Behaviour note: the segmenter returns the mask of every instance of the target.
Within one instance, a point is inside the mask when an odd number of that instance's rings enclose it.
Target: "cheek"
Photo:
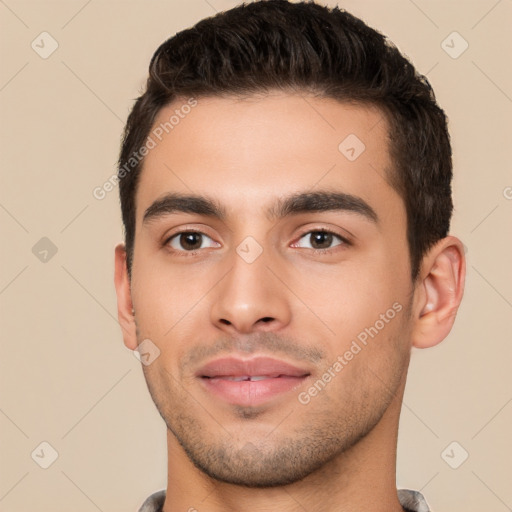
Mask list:
[[[134,266],[132,285],[132,297],[137,320],[142,336],[159,340],[161,344],[170,345],[170,340],[187,339],[195,333],[197,337],[198,319],[204,320],[209,318],[207,309],[208,305],[207,293],[214,285],[215,273],[204,266],[179,264],[172,265],[162,257],[150,257],[150,255],[141,255],[138,261],[149,263]],[[175,340],[171,346],[176,346]]]
[[[368,323],[373,323],[403,295],[404,288],[394,275],[382,268],[374,269],[351,264],[330,267],[328,272],[316,273],[309,272],[306,276],[300,275],[297,279],[295,287],[298,291],[297,296],[303,298],[304,302],[336,331],[341,328],[340,332],[346,332],[348,326],[366,327]]]
[[[337,266],[332,266],[319,273],[306,273],[297,278],[296,284],[299,297],[303,297],[308,307],[330,329],[329,344],[332,360],[348,351],[355,340],[362,348],[371,343],[374,347],[367,357],[380,357],[388,350],[393,350],[392,345],[396,348],[398,340],[406,339],[402,330],[405,326],[405,313],[408,306],[408,297],[410,290],[410,280],[406,270],[400,269],[385,257],[346,262]]]
[[[147,266],[148,267],[134,269],[132,285],[132,298],[137,320],[142,333],[149,337],[163,338],[166,334],[186,312],[187,302],[186,297],[190,297],[190,293],[184,293],[183,285],[179,279],[174,279],[155,265]]]

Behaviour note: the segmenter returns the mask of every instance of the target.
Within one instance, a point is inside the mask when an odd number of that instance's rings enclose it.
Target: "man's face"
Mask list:
[[[388,150],[387,123],[376,108],[341,104],[333,100],[277,93],[241,100],[230,98],[203,98],[193,109],[180,109],[187,101],[178,101],[160,112],[153,128],[169,120],[176,110],[187,112],[157,144],[146,157],[136,196],[136,229],[131,289],[139,343],[147,338],[159,348],[160,356],[143,369],[153,398],[170,431],[195,465],[215,479],[251,486],[283,485],[305,477],[351,447],[384,418],[390,405],[401,392],[409,358],[411,321],[409,316],[412,290],[404,202],[385,179],[392,166]]]

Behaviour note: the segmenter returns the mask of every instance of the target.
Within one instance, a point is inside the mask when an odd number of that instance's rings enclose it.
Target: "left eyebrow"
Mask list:
[[[272,219],[282,218],[288,215],[310,212],[343,211],[352,212],[362,216],[373,223],[377,224],[379,220],[378,215],[372,207],[360,197],[345,193],[324,191],[319,192],[301,193],[278,200],[276,204],[268,210],[268,216]]]

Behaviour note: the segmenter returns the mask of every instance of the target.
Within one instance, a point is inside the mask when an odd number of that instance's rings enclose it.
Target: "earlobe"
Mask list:
[[[415,298],[415,323],[412,334],[412,345],[418,348],[428,348],[441,342],[449,333],[453,325],[457,311],[463,296],[465,276],[465,261],[463,245],[456,237],[448,236],[437,243],[423,258],[420,279],[416,285]]]
[[[118,244],[115,249],[115,274],[114,279],[117,297],[118,315],[118,319],[123,332],[124,345],[133,351],[137,348],[136,329],[135,318],[133,312],[133,306],[131,296],[130,282],[127,269],[126,256],[126,252],[124,244]]]

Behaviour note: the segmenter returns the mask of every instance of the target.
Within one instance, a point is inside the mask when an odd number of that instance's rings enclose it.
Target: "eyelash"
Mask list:
[[[341,243],[333,247],[325,249],[308,249],[315,254],[329,254],[334,251],[340,250],[344,247],[348,247],[352,246],[352,242],[335,231],[324,228],[319,229],[311,229],[301,234],[296,240],[295,244],[305,236],[314,233],[325,233],[330,234],[340,239]],[[192,257],[198,254],[202,250],[200,249],[190,251],[180,250],[175,250],[169,247],[169,243],[175,238],[187,233],[198,234],[211,238],[213,238],[201,231],[188,229],[174,233],[163,242],[163,248],[167,247],[173,254],[184,257]]]
[[[347,238],[341,235],[337,232],[324,228],[320,228],[318,229],[310,229],[301,234],[296,240],[297,240],[294,244],[296,243],[305,236],[314,233],[323,233],[330,234],[340,239],[341,243],[333,247],[325,249],[316,249],[312,248],[308,250],[316,254],[329,254],[336,251],[341,250],[345,247],[351,246],[353,244]]]
[[[185,234],[199,234],[206,237],[214,239],[202,231],[195,229],[185,229],[185,230],[174,233],[166,239],[163,243],[163,247],[166,248],[175,255],[182,257],[191,257],[196,255],[202,250],[200,249],[190,251],[180,250],[176,250],[170,247],[170,242],[175,238]]]

